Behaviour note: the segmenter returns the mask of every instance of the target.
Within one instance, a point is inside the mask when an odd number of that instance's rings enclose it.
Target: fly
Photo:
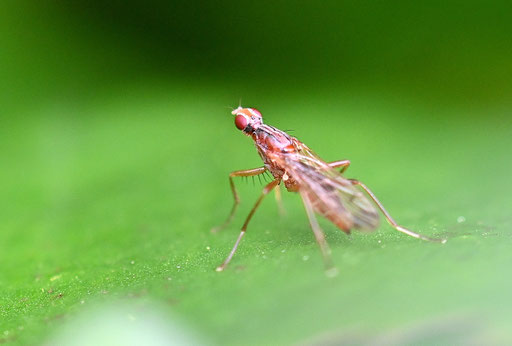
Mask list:
[[[263,167],[232,172],[229,176],[229,181],[234,200],[233,207],[225,222],[211,231],[215,232],[224,228],[230,224],[240,202],[233,178],[238,177],[253,177],[269,172],[274,179],[265,186],[242,226],[241,231],[230,253],[221,265],[216,268],[217,272],[224,270],[231,260],[246,232],[249,222],[265,196],[282,182],[289,192],[298,192],[301,197],[313,232],[322,254],[327,274],[334,275],[338,272],[332,261],[329,248],[322,230],[317,222],[315,214],[322,215],[347,234],[353,229],[364,231],[374,231],[379,225],[378,208],[393,228],[412,237],[433,242],[445,243],[446,239],[431,238],[412,231],[398,224],[386,210],[371,190],[359,180],[345,178],[343,174],[350,164],[350,160],[341,160],[328,163],[324,161],[302,142],[285,132],[263,123],[261,112],[253,108],[242,108],[241,106],[231,112],[235,117],[235,126],[245,134],[253,139],[259,154],[264,163]],[[279,189],[276,189],[276,196],[281,210]]]

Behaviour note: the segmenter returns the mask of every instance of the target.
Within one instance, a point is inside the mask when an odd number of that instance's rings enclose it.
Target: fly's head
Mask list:
[[[231,112],[235,117],[235,125],[238,129],[242,131],[247,135],[251,135],[262,123],[262,118],[261,114],[257,109],[251,108],[242,108],[241,106]]]

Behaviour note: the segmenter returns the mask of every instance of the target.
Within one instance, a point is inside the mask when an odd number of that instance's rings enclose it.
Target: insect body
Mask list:
[[[265,195],[282,182],[288,191],[300,193],[314,234],[322,252],[327,272],[332,274],[337,272],[330,258],[330,251],[316,219],[315,213],[322,215],[343,231],[350,234],[351,229],[366,231],[375,230],[379,224],[379,216],[374,205],[378,207],[391,225],[397,230],[419,239],[444,243],[446,239],[433,239],[414,232],[403,227],[396,223],[372,192],[362,183],[357,180],[344,178],[342,174],[350,165],[350,161],[344,160],[328,163],[319,158],[311,149],[297,139],[278,129],[263,123],[261,113],[256,109],[239,107],[231,112],[235,117],[235,124],[238,129],[254,140],[258,152],[264,163],[263,167],[232,172],[230,176],[230,184],[235,202],[230,214],[222,226],[212,229],[216,231],[226,227],[232,219],[239,203],[239,199],[233,182],[233,177],[255,176],[269,171],[275,180],[265,186],[259,198],[250,212],[243,225],[239,236],[226,260],[216,269],[221,272],[230,261],[246,231],[249,222]],[[363,191],[370,197],[374,204],[367,199]]]

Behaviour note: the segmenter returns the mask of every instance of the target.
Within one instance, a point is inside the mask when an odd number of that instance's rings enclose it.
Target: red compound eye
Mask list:
[[[235,124],[237,128],[241,130],[245,129],[248,123],[247,119],[242,115],[237,115],[235,118]]]

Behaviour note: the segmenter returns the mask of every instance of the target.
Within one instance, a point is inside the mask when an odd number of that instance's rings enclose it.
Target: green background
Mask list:
[[[0,206],[0,343],[27,345],[49,342],[81,314],[117,302],[129,305],[136,320],[138,308],[158,305],[164,314],[181,319],[192,339],[211,344],[442,344],[465,343],[502,344],[511,343],[512,256],[511,179],[512,122],[511,118],[512,36],[511,6],[506,2],[431,2],[427,4],[328,1],[321,4],[294,2],[154,2],[88,1],[54,5],[25,1],[5,1],[0,6]],[[321,258],[298,195],[283,193],[286,215],[281,217],[270,194],[255,216],[230,268],[221,274],[214,271],[234,244],[239,228],[262,187],[260,183],[238,181],[242,204],[232,226],[216,236],[208,231],[224,219],[232,203],[227,177],[229,171],[260,166],[261,162],[251,142],[235,128],[228,107],[237,107],[240,97],[244,106],[258,107],[267,123],[291,132],[326,160],[349,159],[353,162],[345,176],[365,181],[400,224],[427,235],[449,238],[445,245],[421,242],[394,231],[383,221],[376,233],[346,235],[322,220],[340,274],[332,280],[324,276]]]

